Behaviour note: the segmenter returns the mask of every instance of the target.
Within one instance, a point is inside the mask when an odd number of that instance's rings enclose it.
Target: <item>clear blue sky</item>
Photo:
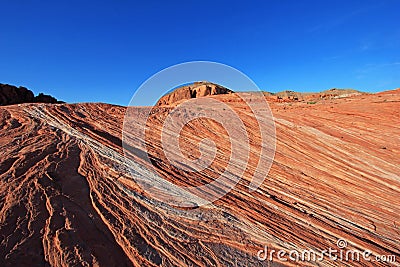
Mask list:
[[[103,102],[127,105],[134,91],[149,77],[162,69],[175,64],[195,60],[210,60],[230,65],[244,72],[263,89],[270,91],[292,90],[303,91],[318,91],[334,87],[341,88],[352,88],[372,92],[400,87],[400,0],[319,1],[217,1],[130,1],[126,0],[108,1],[39,1],[5,0],[0,2],[0,82],[25,86],[37,93],[44,92],[68,102]]]

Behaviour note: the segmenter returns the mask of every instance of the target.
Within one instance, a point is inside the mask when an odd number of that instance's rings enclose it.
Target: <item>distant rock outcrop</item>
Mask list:
[[[34,101],[34,96],[33,92],[24,87],[17,87],[6,84],[0,84],[0,105],[7,105],[23,103],[29,103]]]
[[[233,93],[233,91],[228,89],[224,87],[213,83],[203,81],[201,82],[196,82],[192,84],[180,87],[176,89],[172,92],[160,98],[156,105],[156,106],[169,105],[182,100],[187,99],[202,97],[210,95],[229,94]]]
[[[35,97],[32,91],[24,87],[18,87],[6,84],[0,84],[0,105],[4,106],[5,105],[9,105],[25,103],[64,103],[61,101],[59,101],[55,98],[49,95],[46,95],[42,93]]]
[[[46,95],[42,93],[38,93],[40,94],[34,98],[34,102],[41,103],[58,103],[61,101],[59,101],[55,98],[49,95]]]
[[[300,101],[312,100],[329,99],[341,98],[360,95],[365,93],[357,90],[351,89],[343,89],[334,88],[320,92],[307,92],[305,93],[287,90],[275,93],[264,92],[264,95],[269,99],[273,101],[283,102]]]

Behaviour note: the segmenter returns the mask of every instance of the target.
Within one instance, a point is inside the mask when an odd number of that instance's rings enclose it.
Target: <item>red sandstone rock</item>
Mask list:
[[[270,103],[277,129],[277,146],[275,159],[269,175],[257,191],[250,193],[247,188],[251,171],[256,166],[259,135],[251,119],[244,121],[251,138],[253,155],[249,162],[249,168],[235,189],[212,205],[189,211],[163,205],[151,199],[132,179],[123,162],[121,143],[121,127],[126,108],[103,104],[81,104],[67,105],[28,104],[0,107],[0,266],[268,266],[256,258],[257,252],[267,244],[271,249],[321,249],[336,248],[335,242],[340,238],[347,239],[350,248],[367,249],[376,254],[392,254],[400,258],[400,157],[400,90],[374,95],[364,95],[321,101],[312,106],[304,102],[288,103]],[[158,172],[165,178],[178,185],[190,185],[207,182],[223,168],[229,159],[229,139],[221,126],[206,120],[192,122],[183,132],[182,149],[190,154],[198,153],[197,141],[204,137],[215,139],[221,147],[209,173],[187,175],[171,167],[162,158],[160,135],[162,120],[172,107],[159,107],[151,117],[150,152]],[[250,114],[248,108],[234,94],[211,96],[228,104],[245,118]],[[340,262],[327,259],[317,264],[321,266],[387,266],[381,262]],[[279,262],[286,266],[308,265],[308,262]],[[137,108],[138,123],[145,108]],[[180,95],[168,100],[180,100]],[[276,260],[271,266],[280,266]]]
[[[229,94],[233,93],[232,91],[222,86],[208,82],[196,82],[196,83],[189,85],[181,87],[166,95],[160,98],[156,105],[157,106],[166,105],[170,105],[180,101],[184,100],[212,95]]]

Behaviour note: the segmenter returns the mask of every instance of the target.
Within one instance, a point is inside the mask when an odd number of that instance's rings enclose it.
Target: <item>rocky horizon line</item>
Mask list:
[[[234,91],[226,87],[207,81],[200,81],[180,86],[175,88],[161,97],[155,106],[164,105],[168,105],[183,99],[187,99],[211,95],[226,94],[246,92],[255,92],[253,91]],[[351,88],[338,88],[335,87],[325,90],[313,92],[305,92],[286,89],[278,92],[272,92],[265,90],[260,90],[265,96],[271,100],[281,101],[290,100],[308,100],[316,98],[323,98],[344,97],[359,94],[375,94],[398,89],[396,88],[375,92],[367,92]],[[5,83],[0,83],[0,106],[27,103],[42,103],[63,104],[68,102],[61,101],[54,97],[40,92],[36,97],[31,90],[24,86],[18,86]],[[87,103],[85,102],[76,102],[79,103]]]

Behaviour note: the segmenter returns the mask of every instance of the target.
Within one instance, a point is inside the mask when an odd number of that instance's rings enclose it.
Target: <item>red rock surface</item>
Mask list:
[[[276,155],[270,173],[260,188],[252,193],[247,190],[249,171],[230,193],[211,205],[189,210],[164,205],[150,198],[131,178],[124,161],[121,144],[121,128],[125,111],[124,107],[101,104],[50,105],[44,104],[26,104],[0,107],[0,266],[276,266],[281,265],[358,266],[391,266],[381,262],[338,262],[327,259],[317,263],[293,262],[268,263],[257,260],[257,252],[267,244],[270,248],[291,250],[336,248],[336,241],[340,238],[347,240],[350,248],[368,249],[377,254],[397,256],[397,267],[400,254],[400,125],[400,90],[374,95],[362,95],[339,99],[321,100],[313,105],[305,102],[283,103],[270,102],[278,133]],[[159,172],[165,178],[177,184],[197,184],[213,179],[212,173],[188,176],[172,168],[162,160],[159,139],[160,123],[170,107],[158,107],[151,118],[152,128],[149,141],[151,155]],[[216,139],[223,149],[229,140],[221,126],[208,121],[197,121],[185,129],[186,142],[206,136]],[[210,96],[228,103],[245,118],[249,111],[233,94]],[[211,168],[216,173],[226,165],[227,155],[223,153],[218,155]],[[257,136],[250,118],[246,125],[252,136],[252,152],[257,153]],[[196,155],[196,146],[183,142],[183,149]],[[257,161],[252,157],[249,163],[251,169]],[[138,118],[145,108],[137,108]]]
[[[334,88],[320,92],[303,93],[299,92],[291,91],[285,91],[274,93],[264,92],[265,96],[271,101],[280,102],[307,101],[306,100],[310,101],[314,101],[322,99],[331,99],[342,98],[352,96],[364,95],[368,93],[361,92],[353,89],[341,89]]]
[[[157,106],[170,105],[180,101],[184,100],[212,95],[230,94],[234,92],[222,86],[208,82],[195,82],[195,83],[185,86],[180,87],[160,98],[156,105]]]

